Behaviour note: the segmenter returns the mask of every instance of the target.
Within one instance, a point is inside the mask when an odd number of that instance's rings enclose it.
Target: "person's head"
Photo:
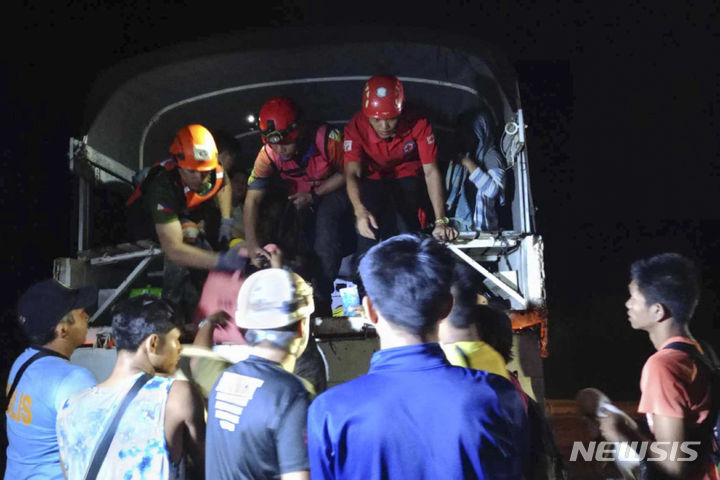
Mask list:
[[[456,328],[465,328],[470,324],[469,317],[464,311],[473,307],[478,304],[479,287],[483,284],[483,279],[480,274],[466,263],[461,261],[456,261],[454,264],[451,292],[453,297],[453,308],[450,313],[448,319]]]
[[[83,344],[86,337],[88,326],[88,315],[84,309],[96,303],[98,290],[94,287],[85,287],[78,289],[71,289],[67,288],[55,280],[51,279],[34,284],[20,298],[17,309],[18,318],[25,332],[33,344],[45,345],[55,341],[64,342],[73,349]]]
[[[451,289],[453,300],[453,306],[448,317],[441,321],[439,327],[439,338],[441,343],[452,343],[460,341],[475,341],[480,339],[473,318],[472,309],[478,303],[477,299],[478,285],[482,285],[482,278],[478,278],[478,274],[467,264],[457,260],[454,265]]]
[[[396,132],[400,116],[403,110],[404,102],[404,93],[402,83],[394,76],[377,75],[370,78],[366,83],[363,90],[362,111],[377,135],[384,139],[392,137]]]
[[[451,316],[441,321],[438,333],[439,343],[448,344],[466,341],[482,341],[493,347],[508,363],[512,358],[512,326],[510,318],[503,312],[493,307],[486,305],[475,304],[464,307],[458,310],[454,307]]]
[[[482,105],[465,111],[458,115],[455,127],[455,135],[454,142],[460,154],[469,154],[471,158],[477,161],[482,162],[487,152],[491,147],[496,146],[495,137],[496,124],[493,113],[487,105]]]
[[[277,154],[282,158],[286,159],[292,157],[297,151],[297,142],[300,135],[300,116],[298,108],[291,99],[284,97],[274,97],[267,101],[262,107],[259,114],[259,127],[262,137],[262,141],[266,144]]]
[[[636,261],[631,266],[631,281],[629,285],[630,296],[625,305],[627,309],[629,320],[633,328],[646,331],[661,322],[671,318],[676,322],[682,324],[687,324],[692,316],[699,299],[700,288],[699,273],[691,260],[677,253],[664,253]]]
[[[309,319],[314,309],[312,289],[299,275],[279,268],[270,268],[255,272],[246,279],[239,291],[235,316],[237,326],[247,330],[245,337],[250,346],[263,346],[281,350],[299,357],[306,347],[309,336]]]
[[[232,196],[234,204],[242,203],[244,200],[247,193],[249,176],[245,171],[239,170],[235,170],[231,172],[230,180],[232,191]]]
[[[219,130],[215,130],[212,134],[216,144],[218,153],[218,159],[226,173],[233,172],[241,158],[241,147],[237,139],[227,132]]]
[[[209,131],[201,125],[193,124],[182,128],[178,131],[170,149],[171,156],[177,163],[179,173],[184,184],[194,191],[200,191],[210,175],[218,166],[218,153],[214,138]]]
[[[145,294],[119,302],[112,308],[112,334],[118,351],[125,351],[135,354],[141,350],[145,354],[156,372],[170,374],[176,370],[181,350],[180,337],[181,331],[177,323],[176,313],[171,305],[167,301]]]
[[[506,363],[512,361],[512,350],[513,338],[512,323],[510,317],[503,311],[487,305],[476,305],[473,309],[474,319],[479,335],[480,339],[491,346],[502,356]]]
[[[413,335],[423,337],[434,330],[438,322],[447,315],[452,305],[451,286],[454,261],[451,253],[443,244],[428,236],[421,236],[410,234],[403,234],[391,238],[380,243],[369,250],[360,262],[359,271],[366,296],[363,300],[363,305],[371,321],[379,314],[393,326]]]

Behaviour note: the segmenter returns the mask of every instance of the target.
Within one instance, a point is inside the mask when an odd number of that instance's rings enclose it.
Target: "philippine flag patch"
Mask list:
[[[159,211],[167,213],[171,213],[174,211],[168,207],[161,204],[157,204],[157,211]]]

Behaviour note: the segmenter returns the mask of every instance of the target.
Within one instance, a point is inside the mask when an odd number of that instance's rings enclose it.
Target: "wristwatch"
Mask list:
[[[208,323],[212,323],[212,321],[210,317],[207,317],[200,321],[198,325],[198,330],[199,330],[204,327],[204,325]]]
[[[435,227],[439,225],[447,225],[449,224],[449,220],[448,217],[442,217],[435,220],[434,225]]]

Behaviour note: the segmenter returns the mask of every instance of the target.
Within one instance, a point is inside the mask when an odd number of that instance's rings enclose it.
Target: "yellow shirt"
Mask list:
[[[506,364],[502,356],[492,347],[488,344],[482,341],[465,341],[448,344],[440,344],[448,360],[452,365],[486,371],[503,377],[509,379],[509,375],[507,369]]]

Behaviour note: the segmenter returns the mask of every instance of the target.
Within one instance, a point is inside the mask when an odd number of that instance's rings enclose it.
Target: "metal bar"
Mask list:
[[[92,266],[107,265],[117,263],[124,261],[147,256],[153,257],[162,254],[162,250],[159,248],[153,248],[134,252],[126,253],[109,256],[104,256],[90,259],[90,262]]]
[[[92,323],[101,315],[116,301],[119,296],[123,294],[128,287],[148,266],[153,257],[147,257],[142,260],[121,284],[117,287],[113,293],[105,302],[102,306],[100,306],[90,319],[88,323]]]
[[[512,298],[524,306],[527,306],[527,302],[524,297],[510,287],[482,266],[456,246],[450,244],[448,246],[455,254],[488,279],[495,284]]]
[[[534,229],[531,217],[535,218],[533,212],[531,212],[532,204],[530,197],[529,180],[529,173],[525,142],[526,142],[524,116],[522,109],[517,110],[518,132],[518,139],[522,147],[520,151],[520,158],[518,164],[520,176],[520,191],[522,206],[522,230],[527,233],[532,233]]]
[[[78,226],[77,249],[78,253],[84,250],[88,244],[88,240],[89,204],[89,186],[87,181],[83,178],[78,176]]]
[[[71,137],[71,154],[74,158],[74,151],[84,152],[84,159],[93,167],[117,179],[133,185],[133,177],[136,172],[129,168],[95,149],[84,142]]]

